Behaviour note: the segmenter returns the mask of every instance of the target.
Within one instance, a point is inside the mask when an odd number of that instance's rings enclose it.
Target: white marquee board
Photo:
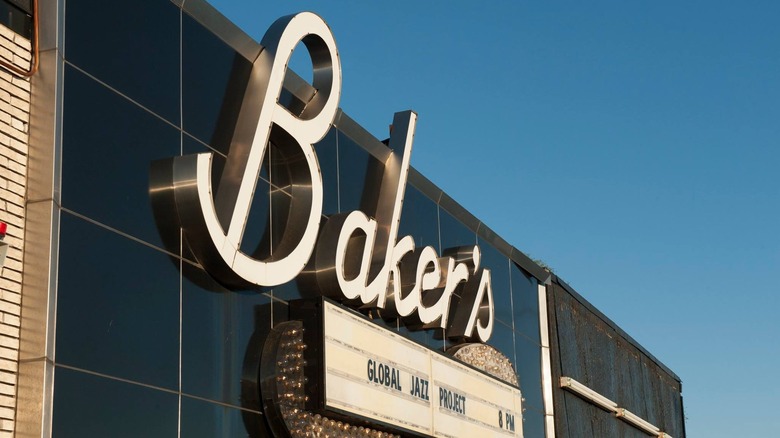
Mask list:
[[[332,303],[324,301],[324,334],[325,402],[326,408],[344,411],[420,434],[438,437],[522,437],[521,390],[430,350]]]

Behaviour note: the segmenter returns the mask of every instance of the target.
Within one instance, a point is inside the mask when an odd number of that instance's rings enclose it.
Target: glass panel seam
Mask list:
[[[60,207],[60,210],[73,216],[83,220],[129,239],[165,254],[171,257],[181,260],[182,256],[176,254],[154,245],[139,238],[100,222],[82,214],[64,207]],[[184,259],[192,264],[194,264],[191,261]],[[195,266],[201,267],[197,263]]]
[[[182,130],[180,126],[172,122],[148,108],[121,92],[84,70],[75,64],[67,60],[64,60],[65,65],[69,66],[79,72],[83,74],[132,103],[157,118],[179,131]]]

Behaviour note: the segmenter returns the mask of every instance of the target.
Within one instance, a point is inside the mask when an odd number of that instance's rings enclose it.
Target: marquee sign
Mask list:
[[[522,437],[521,395],[520,390],[441,354],[434,352],[345,309],[325,301],[323,305],[323,360],[319,361],[324,369],[324,404],[326,409],[345,412],[426,436],[443,437],[463,436],[476,437],[493,436]]]
[[[314,279],[313,285],[321,294],[351,305],[379,310],[383,317],[398,317],[412,329],[444,328],[449,338],[457,342],[473,340],[486,342],[491,334],[495,322],[490,271],[482,266],[479,246],[452,248],[439,255],[432,246],[417,247],[412,236],[397,236],[416,123],[416,114],[410,111],[396,114],[374,211],[353,211],[331,215],[322,226],[323,186],[318,160],[313,145],[322,139],[330,128],[337,111],[341,87],[340,61],[334,38],[325,22],[315,14],[305,12],[276,20],[261,41],[263,49],[254,63],[225,165],[217,185],[212,179],[213,153],[204,153],[171,158],[153,166],[152,181],[165,181],[172,191],[173,221],[182,228],[186,243],[209,274],[224,284],[245,287],[272,287],[295,279],[306,269]],[[290,163],[292,197],[282,238],[268,257],[259,258],[240,249],[261,167],[271,144],[275,145]],[[299,42],[304,42],[313,63],[315,94],[300,113],[293,113],[280,102],[287,66],[293,50]]]

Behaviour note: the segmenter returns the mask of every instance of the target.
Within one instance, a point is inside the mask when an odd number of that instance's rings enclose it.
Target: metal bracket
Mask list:
[[[0,270],[4,265],[4,264],[8,250],[9,245],[6,242],[0,241]]]

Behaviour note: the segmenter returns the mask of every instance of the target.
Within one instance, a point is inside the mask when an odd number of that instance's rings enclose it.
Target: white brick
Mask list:
[[[10,148],[11,148],[22,154],[27,155],[28,153],[28,146],[26,143],[13,138],[11,138],[11,143]]]
[[[9,145],[6,147],[0,147],[0,155],[5,156],[10,161],[8,162],[12,161],[26,167],[28,161],[27,154],[12,149],[12,140],[9,136]]]
[[[19,347],[19,340],[17,339],[5,336],[0,336],[0,346],[7,348],[14,349],[18,351]],[[0,382],[2,382],[4,373],[0,373]]]
[[[25,131],[26,127],[25,123],[21,121],[17,121],[17,119],[12,117],[10,124],[0,124],[0,133],[9,136],[9,143],[11,143],[10,139],[15,139],[19,141],[24,143],[28,143],[28,135]]]
[[[6,201],[14,204],[23,208],[24,204],[24,187],[10,180],[6,180],[4,184],[5,188],[0,188],[0,197]],[[23,193],[18,193],[21,191]]]
[[[26,123],[23,121],[14,117],[13,117],[11,121],[11,126],[17,130],[22,132],[26,132]],[[14,136],[13,134],[10,135]]]
[[[31,88],[29,79],[25,78],[21,78],[14,76],[10,76],[9,82],[18,87],[19,87],[28,92],[30,92]]]
[[[8,233],[4,241],[10,246],[9,251],[9,256],[12,251],[19,249],[22,245],[22,239],[16,236],[15,228],[21,232],[23,226],[24,226],[23,222],[18,224],[12,224],[14,217],[8,214],[3,220],[9,224]]]
[[[14,304],[21,305],[21,294],[16,290],[3,290],[0,294],[2,301],[10,302]]]
[[[14,338],[18,338],[19,336],[19,327],[9,326],[11,325],[0,324],[0,334]]]
[[[21,226],[21,221],[15,220],[24,216],[24,210],[22,207],[16,206],[12,204],[7,204],[6,210],[10,215],[7,222],[12,223],[18,226]]]
[[[14,181],[18,182],[14,177],[15,174],[23,177],[27,176],[27,166],[24,166],[14,161],[9,160],[8,157],[0,157],[0,166],[4,167],[13,173],[14,175],[9,175],[5,174],[9,181]]]
[[[11,105],[22,110],[22,111],[29,114],[30,110],[30,106],[29,101],[22,99],[19,98],[14,96],[15,97],[10,97],[10,101]],[[30,119],[26,119],[24,120],[28,120]]]
[[[26,175],[26,170],[27,166],[11,160],[7,157],[3,156],[0,156],[0,167],[3,167],[17,174],[22,176]],[[10,144],[10,137],[8,140]]]
[[[2,276],[7,279],[14,282],[21,283],[22,277],[19,272],[14,270],[7,267],[2,267]],[[3,320],[5,322],[9,322],[9,319],[6,319],[4,315]],[[15,325],[17,324],[12,324]]]
[[[16,377],[13,373],[1,372],[0,373],[0,382],[15,386],[17,381]],[[18,340],[17,343],[17,347],[15,348],[18,348]],[[2,413],[0,413],[0,416],[2,416]]]
[[[9,246],[9,256],[14,251],[21,249],[23,243],[21,238],[16,235],[19,234],[23,234],[23,228],[24,224],[23,222],[16,224],[13,223],[15,217],[12,215],[4,215],[2,220],[9,224],[8,229],[8,233],[4,240]]]
[[[18,351],[14,349],[2,347],[0,347],[0,358],[6,359],[14,361],[18,361]]]
[[[17,372],[18,370],[18,362],[0,358],[0,370],[3,370],[13,372]],[[0,398],[0,403],[2,403],[2,398]]]
[[[29,48],[21,45],[14,44],[13,46],[8,48],[15,53],[15,55],[25,60],[25,61],[29,61],[33,58],[31,52]]]
[[[9,180],[8,187],[8,191],[9,191],[18,195],[23,196],[24,196],[25,192],[25,186],[21,184],[19,184],[11,180]]]
[[[26,166],[27,162],[27,155],[14,150],[11,147],[11,140],[9,137],[9,143],[8,147],[0,148],[0,155],[7,157],[10,160],[23,165]]]
[[[16,327],[20,327],[20,316],[4,313],[0,313],[1,316],[2,314],[2,323],[9,326]]]
[[[14,423],[13,419],[2,419],[0,422],[0,438],[6,438],[4,437],[13,438]]]
[[[6,268],[19,271],[22,269],[22,264],[21,262],[10,257],[6,257],[6,259],[3,266]],[[3,306],[2,302],[0,302],[0,311],[4,311]],[[11,312],[17,314],[18,314],[18,310],[15,312]]]
[[[23,120],[27,120],[29,116],[23,111],[11,105],[10,102],[5,102],[0,100],[0,110],[18,119]]]
[[[24,70],[28,70],[30,67],[30,61],[25,59],[17,54],[13,54],[13,64],[18,67]]]
[[[13,168],[9,165],[2,170],[4,179],[6,181],[12,181],[18,184],[26,184],[25,176],[21,175],[17,173],[18,169]],[[7,188],[7,185],[3,187],[3,188]]]
[[[31,46],[31,41],[23,36],[15,33],[13,39],[16,45],[20,46],[28,50],[30,50]]]
[[[1,36],[8,40],[8,43],[12,43],[14,41],[15,33],[10,29],[3,25],[0,25],[0,36]],[[4,40],[2,44],[7,44]]]
[[[14,96],[29,102],[31,99],[31,97],[29,89],[26,90],[14,84],[8,83],[2,83],[1,87],[6,91],[10,93],[11,96]]]

